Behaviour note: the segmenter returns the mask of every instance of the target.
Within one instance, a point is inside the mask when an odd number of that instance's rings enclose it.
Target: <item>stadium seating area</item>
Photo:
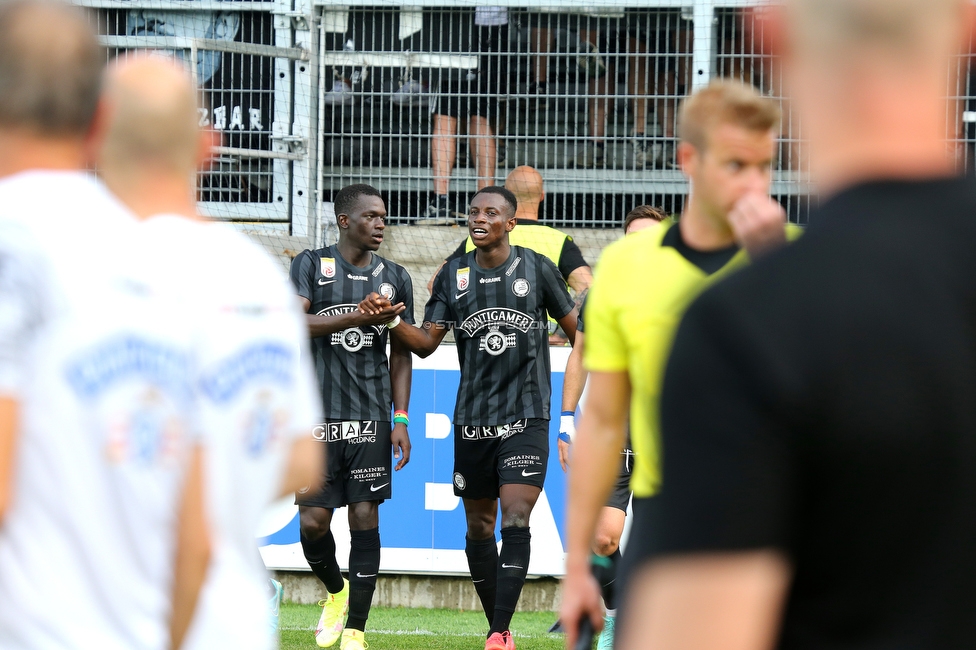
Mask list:
[[[209,105],[200,120],[225,133],[223,146],[211,172],[200,177],[201,196],[209,215],[238,221],[259,222],[281,234],[309,236],[319,228],[318,204],[347,183],[369,182],[385,193],[393,221],[407,224],[422,216],[432,196],[433,117],[444,85],[472,101],[498,99],[490,118],[496,146],[494,180],[501,181],[512,167],[528,163],[544,172],[548,194],[542,217],[551,224],[567,227],[614,227],[632,206],[648,202],[679,213],[687,186],[674,164],[676,110],[686,93],[715,77],[741,78],[777,98],[784,92],[775,60],[765,52],[762,11],[743,2],[645,3],[638,9],[603,0],[584,8],[560,4],[499,7],[485,20],[506,25],[479,27],[475,9],[407,2],[399,6],[325,5],[295,11],[285,2],[154,1],[79,0],[97,11],[98,29],[112,52],[159,48],[196,61],[197,79]],[[811,190],[804,181],[802,132],[784,100],[784,125],[773,190],[794,222],[805,223]],[[961,163],[972,168],[976,107],[968,61],[963,61],[959,93],[965,100],[949,139],[956,143]],[[450,188],[453,202],[462,207],[480,177],[462,118]],[[486,32],[494,33],[488,54],[478,52]],[[602,162],[593,159],[593,145],[603,137]]]

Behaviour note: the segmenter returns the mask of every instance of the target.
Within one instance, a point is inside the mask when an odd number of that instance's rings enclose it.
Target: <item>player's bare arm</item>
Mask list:
[[[601,629],[603,612],[600,588],[590,572],[589,560],[592,543],[600,514],[609,497],[618,474],[619,456],[625,444],[625,428],[629,412],[631,389],[629,377],[626,372],[592,372],[589,378],[589,395],[587,408],[583,413],[574,443],[574,463],[569,473],[567,501],[574,505],[567,513],[567,548],[566,575],[563,580],[563,599],[560,611],[560,618],[566,631],[567,648],[575,647],[577,626],[582,617],[589,616],[595,629]]]
[[[429,356],[442,342],[448,331],[448,327],[426,321],[418,328],[402,322],[391,330],[391,341],[395,341],[401,345],[409,352],[416,354],[422,358]],[[378,318],[385,313],[389,313],[389,300],[373,291],[359,305],[359,310],[373,317]]]
[[[360,310],[337,315],[326,316],[311,314],[306,315],[311,338],[326,336],[336,332],[340,332],[350,328],[375,325],[382,325],[392,320],[405,310],[403,302],[395,305],[391,304],[373,313],[368,314]],[[311,302],[306,298],[300,296],[301,303],[306,313],[311,307]]]
[[[593,284],[593,276],[590,266],[581,266],[570,273],[567,279],[567,284],[578,294],[587,290]]]
[[[394,411],[408,411],[412,374],[412,354],[400,341],[392,336],[390,344],[390,374]],[[411,447],[407,425],[401,422],[396,422],[391,433],[391,439],[394,456],[398,461],[394,468],[397,472],[409,462]],[[394,330],[408,325],[401,322]]]
[[[292,444],[284,474],[279,489],[278,497],[284,497],[304,489],[313,493],[321,488],[322,478],[321,468],[325,465],[325,446],[320,441],[307,436],[295,439]]]
[[[13,467],[18,419],[19,405],[18,401],[8,396],[0,396],[0,525],[10,502],[13,479]]]
[[[574,307],[568,314],[557,320],[560,326],[566,334],[571,344],[575,344],[576,331],[579,315],[578,308]]]
[[[567,363],[564,378],[561,409],[563,413],[576,412],[587,378],[587,372],[583,365],[583,354],[585,335],[582,331],[578,331]],[[557,442],[560,464],[564,472],[568,470],[570,459],[570,449],[571,443],[565,441],[561,435]],[[560,433],[567,433],[572,440],[575,434],[574,416],[562,416],[567,418],[564,432],[564,424],[561,417]]]
[[[192,452],[182,495],[178,517],[177,543],[174,570],[173,595],[173,606],[170,623],[171,648],[180,648],[193,617],[199,594],[204,582],[211,553],[210,538],[204,503],[204,459],[202,446],[197,445]]]
[[[446,326],[425,321],[420,327],[416,327],[403,324],[393,329],[391,333],[392,339],[402,344],[405,348],[424,359],[432,354],[444,339],[449,330]]]
[[[774,647],[791,571],[783,556],[771,551],[748,552],[669,557],[651,562],[636,573],[628,598],[629,604],[640,616],[629,617],[628,624],[618,629],[618,647],[622,649],[641,648],[656,648],[708,650],[764,650]]]
[[[753,260],[786,244],[785,226],[786,222],[786,214],[782,206],[767,195],[751,191],[738,200],[728,215],[728,220],[737,244],[748,252]]]

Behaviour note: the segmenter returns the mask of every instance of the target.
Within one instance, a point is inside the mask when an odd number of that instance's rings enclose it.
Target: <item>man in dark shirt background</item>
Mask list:
[[[619,627],[619,648],[976,648],[976,282],[976,185],[956,177],[946,146],[947,116],[953,115],[956,58],[969,43],[975,9],[965,0],[792,0],[768,18],[767,30],[781,46],[792,98],[811,144],[811,171],[823,199],[804,238],[706,291],[685,315],[669,362],[662,399],[663,489],[645,527],[631,535],[656,555],[634,577]]]

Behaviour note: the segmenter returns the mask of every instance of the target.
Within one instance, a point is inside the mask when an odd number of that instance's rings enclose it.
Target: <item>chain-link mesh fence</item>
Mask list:
[[[802,129],[786,98],[781,67],[769,51],[761,0],[650,0],[636,7],[619,0],[553,3],[526,1],[484,7],[467,0],[334,5],[307,0],[231,1],[209,0],[75,0],[90,7],[110,56],[143,49],[170,52],[188,61],[205,99],[200,121],[223,134],[213,167],[200,174],[198,188],[202,213],[237,223],[286,261],[298,251],[333,241],[336,233],[329,202],[340,188],[357,181],[371,184],[384,193],[392,227],[387,256],[404,258],[422,289],[428,274],[464,237],[463,218],[470,195],[486,184],[502,184],[516,167],[528,165],[540,171],[546,185],[538,217],[548,225],[569,229],[593,261],[632,207],[646,203],[680,214],[688,186],[675,161],[677,112],[683,98],[713,78],[728,77],[749,83],[782,104],[784,117],[771,190],[794,222],[805,224],[812,200]],[[976,102],[970,58],[958,59],[958,87],[946,91],[959,99],[946,137],[964,168],[972,169],[976,138]]]

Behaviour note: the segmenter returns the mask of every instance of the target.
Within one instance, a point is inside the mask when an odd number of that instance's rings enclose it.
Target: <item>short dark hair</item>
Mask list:
[[[336,217],[340,214],[348,214],[354,208],[361,196],[375,196],[382,200],[382,196],[376,188],[366,184],[354,184],[342,188],[336,195],[334,199],[334,210]]]
[[[669,220],[669,216],[662,210],[656,207],[648,205],[640,205],[628,212],[624,221],[623,228],[625,232],[634,221],[641,219],[650,219],[659,222]]]
[[[0,126],[30,129],[54,137],[84,135],[90,128],[99,102],[106,57],[83,11],[64,2],[53,0],[10,0],[0,2]]]
[[[498,186],[488,186],[476,192],[472,197],[472,202],[479,194],[496,194],[502,196],[510,206],[513,216],[517,211],[518,201],[514,193],[504,187]]]

